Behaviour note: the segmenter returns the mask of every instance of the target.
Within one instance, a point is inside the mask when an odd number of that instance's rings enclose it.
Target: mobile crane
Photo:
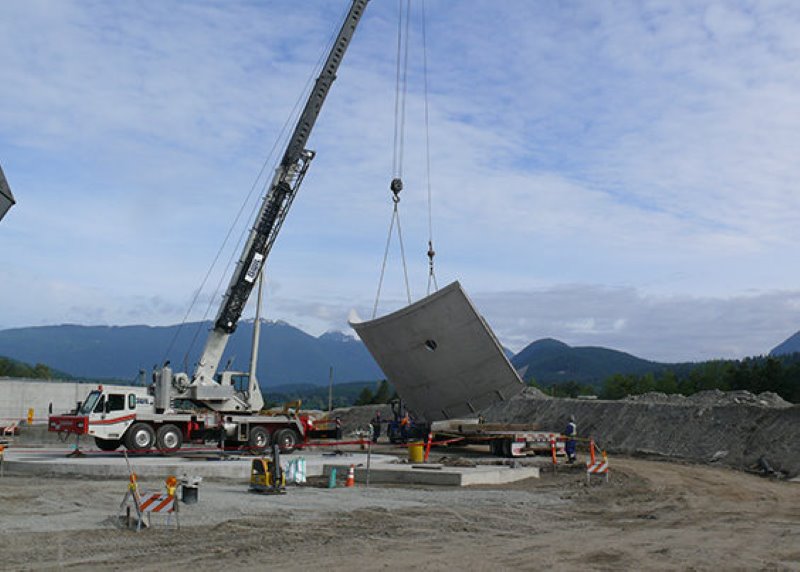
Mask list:
[[[218,371],[220,360],[230,337],[236,329],[242,313],[315,153],[305,146],[342,60],[369,0],[353,0],[351,6],[303,109],[257,214],[198,362],[193,374],[173,372],[168,362],[153,371],[153,383],[149,388],[135,387],[110,389],[100,386],[91,392],[74,414],[50,416],[49,431],[92,436],[101,450],[116,450],[121,444],[131,451],[147,451],[154,447],[167,452],[179,450],[184,441],[224,440],[229,445],[244,445],[261,451],[276,442],[283,452],[291,452],[305,439],[311,424],[307,418],[290,411],[280,415],[258,415],[264,403],[255,372]]]

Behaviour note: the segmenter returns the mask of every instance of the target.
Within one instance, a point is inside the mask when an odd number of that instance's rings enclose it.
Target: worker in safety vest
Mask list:
[[[375,415],[371,422],[372,430],[372,442],[377,443],[381,433],[381,424],[382,420],[380,411],[378,410]]]
[[[574,415],[570,415],[568,424],[563,434],[567,437],[565,444],[565,451],[567,455],[567,463],[573,463],[576,459],[576,447],[577,427]]]
[[[406,411],[400,421],[400,428],[401,438],[403,442],[407,442],[409,434],[410,424],[410,419],[408,411]]]

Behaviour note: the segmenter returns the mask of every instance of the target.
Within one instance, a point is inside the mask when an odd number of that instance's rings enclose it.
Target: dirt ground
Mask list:
[[[139,533],[115,527],[115,517],[126,482],[5,477],[0,480],[0,570],[81,568],[163,570],[271,568],[354,570],[404,567],[423,570],[600,569],[800,569],[800,484],[764,479],[726,468],[613,458],[610,484],[597,479],[588,487],[582,470],[563,471],[509,485],[463,488],[354,487],[329,490],[312,486],[293,488],[281,497],[264,497],[246,493],[246,485],[228,481],[202,483],[199,505],[181,505],[181,531],[157,526]]]

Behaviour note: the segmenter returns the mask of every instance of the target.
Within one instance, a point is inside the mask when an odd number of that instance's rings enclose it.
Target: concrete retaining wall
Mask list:
[[[30,408],[34,408],[34,423],[46,423],[49,413],[63,413],[73,409],[78,401],[82,401],[90,391],[97,386],[97,382],[66,382],[0,378],[0,427],[14,420],[26,420]]]

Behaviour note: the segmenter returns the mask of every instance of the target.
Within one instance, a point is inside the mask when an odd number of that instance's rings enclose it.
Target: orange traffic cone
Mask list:
[[[354,466],[352,463],[349,468],[348,475],[345,483],[345,487],[353,487],[355,483],[354,472]]]

